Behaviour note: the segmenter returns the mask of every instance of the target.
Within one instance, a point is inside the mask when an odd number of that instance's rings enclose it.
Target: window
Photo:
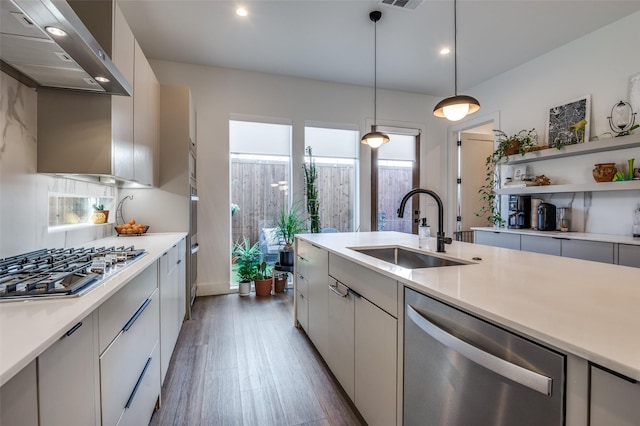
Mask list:
[[[313,124],[307,123],[305,130],[305,146],[311,148],[318,175],[318,192],[320,211],[320,225],[325,230],[336,230],[342,232],[355,231],[358,227],[357,221],[358,215],[357,166],[358,156],[359,132],[355,126],[343,126],[348,128],[325,127],[321,124]],[[308,155],[304,162],[309,163]]]
[[[291,136],[291,125],[251,121],[231,120],[229,124],[230,144],[230,179],[231,189],[230,209],[232,230],[231,235],[232,243],[247,238],[251,244],[259,243],[262,259],[271,264],[277,261],[279,246],[278,236],[274,231],[274,221],[281,210],[290,204]],[[237,282],[237,278],[232,277],[232,282]]]
[[[378,129],[386,132],[390,138],[390,142],[372,151],[372,229],[382,231],[396,231],[408,233],[417,233],[417,226],[413,219],[414,210],[419,210],[419,206],[413,206],[413,200],[409,200],[405,207],[405,213],[403,218],[397,218],[397,210],[404,195],[412,189],[419,186],[419,163],[417,159],[419,155],[419,133],[410,129],[391,129],[378,127]]]

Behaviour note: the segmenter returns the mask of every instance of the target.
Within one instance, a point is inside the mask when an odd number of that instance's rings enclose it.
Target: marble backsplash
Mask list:
[[[88,225],[77,229],[49,232],[48,227],[48,194],[52,192],[88,196],[101,196],[118,197],[118,188],[45,175],[37,174],[37,95],[36,91],[21,84],[11,77],[0,71],[0,258],[30,251],[45,247],[65,247],[80,244],[114,234],[113,225]]]

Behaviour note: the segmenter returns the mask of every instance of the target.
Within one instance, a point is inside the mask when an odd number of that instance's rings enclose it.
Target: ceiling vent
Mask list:
[[[380,0],[380,4],[391,6],[409,10],[415,10],[421,3],[422,5],[423,0]]]

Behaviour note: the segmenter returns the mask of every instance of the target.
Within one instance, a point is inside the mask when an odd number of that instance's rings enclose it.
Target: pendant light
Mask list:
[[[439,102],[435,107],[433,113],[435,117],[446,118],[451,121],[458,121],[470,114],[477,112],[480,108],[479,101],[470,96],[462,95],[457,95],[457,1],[454,0],[454,96],[445,99]]]
[[[369,145],[372,148],[377,148],[384,144],[389,142],[389,136],[385,133],[376,131],[376,118],[377,110],[376,112],[377,100],[377,23],[383,14],[379,11],[372,11],[369,15],[370,20],[374,22],[374,116],[373,131],[366,134],[361,138],[361,143]]]

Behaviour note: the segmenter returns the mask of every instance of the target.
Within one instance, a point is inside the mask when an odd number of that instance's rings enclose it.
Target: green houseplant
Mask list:
[[[503,227],[506,220],[502,217],[498,195],[494,191],[500,184],[500,177],[499,168],[500,164],[508,161],[508,156],[518,154],[523,155],[536,149],[538,141],[538,135],[534,127],[532,130],[522,130],[515,134],[510,136],[501,130],[497,129],[494,130],[495,138],[495,148],[492,154],[487,157],[485,162],[486,170],[486,175],[484,184],[479,188],[478,193],[483,204],[480,210],[475,215],[481,217],[486,216],[489,225]]]
[[[309,157],[309,164],[303,164],[305,179],[305,189],[307,209],[307,213],[309,214],[310,226],[310,231],[313,233],[321,233],[321,228],[319,216],[319,205],[317,183],[317,171],[313,157],[311,147],[307,147],[306,152]]]
[[[260,261],[260,255],[259,242],[252,245],[246,237],[243,237],[242,241],[237,241],[234,245],[232,253],[235,257],[235,262],[238,266],[239,288],[239,292],[240,296],[245,296],[249,295],[251,287],[251,283],[255,280],[258,272],[258,268]]]
[[[305,222],[298,209],[295,205],[291,205],[290,207],[281,209],[279,214],[275,221],[277,228],[278,235],[284,240],[284,246],[279,252],[280,259],[280,264],[286,266],[293,266],[293,246],[295,235],[305,230]]]
[[[257,267],[256,272],[256,276],[254,281],[256,296],[260,296],[263,297],[271,295],[272,277],[272,270],[264,260]]]

